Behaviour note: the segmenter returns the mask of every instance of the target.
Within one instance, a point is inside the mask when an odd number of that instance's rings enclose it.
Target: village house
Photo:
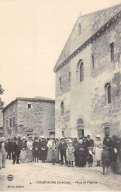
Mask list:
[[[62,136],[69,137],[79,137],[83,135],[85,136],[89,134],[94,138],[96,134],[100,134],[102,138],[106,135],[112,136],[115,135],[121,136],[121,4],[99,11],[85,15],[80,16],[77,21],[67,42],[54,68],[54,72],[56,73],[56,88],[55,111],[55,125],[56,133],[58,137]]]
[[[23,136],[27,136],[31,135],[33,137],[45,135],[45,138],[52,137],[55,135],[55,101],[50,99],[38,97],[35,98],[17,98],[9,104],[3,109],[3,134],[7,137],[11,137],[20,135]]]

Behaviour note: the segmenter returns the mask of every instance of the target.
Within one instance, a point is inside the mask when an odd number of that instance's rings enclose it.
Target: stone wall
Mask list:
[[[13,131],[15,131],[15,135],[22,134],[20,135],[25,136],[30,133],[31,135],[32,133],[34,137],[44,135],[46,138],[50,136],[50,132],[55,132],[55,104],[54,102],[52,103],[40,101],[39,102],[35,101],[32,101],[18,100],[10,106],[4,111],[4,131],[10,135],[14,134],[13,133]],[[15,125],[11,127],[10,126],[10,118],[14,119],[12,118],[15,117]],[[6,125],[6,121],[9,120],[8,127]],[[31,105],[29,109],[28,106],[28,105]]]
[[[121,54],[121,27],[120,29],[121,24],[121,20],[119,18],[110,28],[97,39],[92,43],[92,53],[94,53],[95,59],[95,64],[94,69],[92,66],[92,76],[93,80],[92,91],[92,118],[94,125],[94,132],[100,134],[104,136],[105,132],[104,131],[106,126],[110,128],[110,135],[116,135],[121,136],[121,126],[120,122],[121,114],[121,62],[120,58]],[[105,84],[109,82],[111,85],[111,103],[109,104],[107,103],[106,98]],[[110,45],[113,41],[114,43],[114,61],[111,62],[110,53]]]
[[[55,114],[55,121],[56,133],[61,137],[63,129],[66,137],[78,137],[78,129],[79,131],[78,120],[81,119],[84,125],[80,126],[80,130],[84,129],[84,135],[90,134],[94,138],[96,134],[101,134],[102,138],[106,135],[104,129],[109,126],[110,130],[110,135],[121,135],[121,126],[120,122],[121,114],[121,52],[121,20],[119,17],[115,22],[104,31],[87,46],[80,51],[73,59],[56,72],[56,91]],[[69,56],[73,51],[79,47],[84,40],[88,39],[90,35],[94,33],[113,16],[121,10],[121,6],[114,6],[112,8],[86,15],[79,18],[65,47],[60,57],[56,66]],[[80,82],[79,79],[79,73],[77,70],[79,60],[82,60],[84,64],[84,81]],[[105,83],[111,82],[111,103],[107,105],[106,98]],[[60,92],[59,83],[59,78],[66,74],[65,79],[70,71],[71,78],[70,82],[62,83],[62,89]],[[110,44],[114,42],[114,60],[115,61],[111,62],[110,53]],[[65,110],[65,114],[61,117],[61,108],[60,106],[62,101],[64,102]],[[82,31],[80,35],[78,34],[79,27],[79,23],[81,23]],[[94,55],[94,65],[93,67],[92,60],[92,55]]]
[[[8,107],[10,108],[8,109],[4,112],[3,113],[3,134],[6,136],[11,136],[18,133],[18,119],[17,106],[17,102],[16,102]],[[13,123],[13,116],[15,119],[14,119],[15,121],[14,126]],[[10,123],[10,118],[11,120],[11,126]]]
[[[54,131],[55,127],[54,123],[55,119],[55,112],[54,114],[55,105],[54,103],[40,102],[33,102],[23,101],[19,101],[18,104],[18,123],[20,127],[19,126],[19,131],[23,130],[22,131],[22,133],[26,135],[26,132],[29,131],[33,131],[35,136],[46,135],[44,136],[49,137],[49,132]],[[31,104],[31,108],[28,108],[28,104]]]

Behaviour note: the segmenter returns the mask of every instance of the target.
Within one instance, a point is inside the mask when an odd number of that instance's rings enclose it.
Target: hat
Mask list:
[[[70,139],[66,139],[66,141],[70,141]]]
[[[87,137],[92,137],[89,135],[87,135]]]
[[[72,140],[69,140],[68,143],[72,143]]]
[[[42,139],[46,138],[44,136],[40,136],[41,140]]]
[[[59,139],[62,140],[66,138],[62,137]]]
[[[98,135],[95,136],[96,138],[100,138],[102,136],[98,134]]]
[[[15,137],[14,136],[14,141],[18,141],[19,140]]]
[[[27,138],[24,136],[23,135],[22,140]]]
[[[4,142],[5,140],[5,138],[4,137],[0,137],[0,142]]]

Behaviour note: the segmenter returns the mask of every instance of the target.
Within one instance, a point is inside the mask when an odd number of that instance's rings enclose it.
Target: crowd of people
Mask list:
[[[44,136],[36,137],[33,140],[31,136],[25,137],[25,136],[21,138],[20,136],[17,138],[15,137],[11,139],[6,139],[3,137],[0,138],[0,169],[5,167],[6,159],[12,159],[13,164],[17,163],[34,162],[36,163],[40,161],[45,162],[51,163],[54,165],[59,162],[62,166],[64,164],[69,167],[74,167],[72,166],[80,167],[84,167],[88,165],[88,167],[97,166],[101,167],[102,165],[103,170],[103,174],[106,174],[110,165],[112,169],[115,173],[121,173],[121,139],[115,136],[112,137],[106,136],[102,142],[100,135],[96,135],[95,140],[91,139],[90,134],[85,137],[80,137],[79,139],[75,138],[67,138],[67,139],[63,137],[59,139],[55,138],[47,138],[46,140]],[[96,166],[95,164],[96,161]]]

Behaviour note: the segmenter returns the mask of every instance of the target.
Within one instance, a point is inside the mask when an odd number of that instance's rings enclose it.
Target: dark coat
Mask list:
[[[14,142],[13,145],[13,153],[17,154],[16,155],[20,154],[20,150],[19,145]]]
[[[79,142],[77,150],[78,159],[78,161],[77,165],[81,167],[84,167],[86,164],[86,151],[85,153],[86,149],[85,144],[84,143],[80,144]]]
[[[59,146],[60,153],[62,151],[66,151],[67,149],[67,143],[66,142],[62,143],[62,141]]]
[[[34,141],[33,146],[33,151],[38,151],[40,149],[40,145],[39,142]]]
[[[85,143],[86,148],[88,149],[90,147],[94,147],[94,143],[93,139],[88,140],[88,138]]]
[[[40,158],[38,159],[43,160],[47,160],[47,144],[46,140],[44,140],[40,142]]]

